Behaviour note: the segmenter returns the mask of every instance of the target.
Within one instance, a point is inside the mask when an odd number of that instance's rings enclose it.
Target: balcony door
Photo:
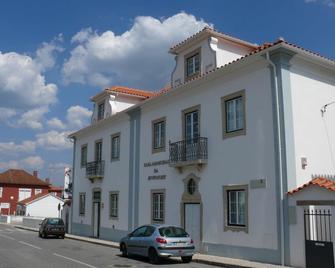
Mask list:
[[[198,139],[200,135],[199,126],[199,111],[197,110],[196,110],[186,113],[185,114],[185,126],[184,132],[186,144],[185,147],[185,154],[186,160],[192,160],[195,156],[197,151],[197,147]]]
[[[102,141],[100,140],[101,141],[97,141],[95,144],[95,161],[97,162],[101,162],[102,160]]]

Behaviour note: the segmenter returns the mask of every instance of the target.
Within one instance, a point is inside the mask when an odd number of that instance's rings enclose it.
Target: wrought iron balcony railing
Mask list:
[[[202,164],[207,163],[208,153],[208,148],[207,143],[208,139],[204,137],[199,137],[191,139],[179,141],[173,143],[169,143],[169,155],[170,165],[178,167],[180,166],[196,164]]]
[[[102,178],[104,175],[104,166],[105,162],[103,161],[94,161],[92,162],[87,162],[86,167],[86,177],[90,179],[98,178]]]

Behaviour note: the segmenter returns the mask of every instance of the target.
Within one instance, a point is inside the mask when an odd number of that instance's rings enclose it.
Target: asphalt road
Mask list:
[[[125,258],[121,257],[119,250],[112,248],[69,239],[61,239],[51,238],[45,239],[39,238],[37,233],[29,231],[14,228],[14,227],[0,224],[0,268],[54,268],[58,267],[71,268],[88,267],[92,268],[109,267],[144,267],[148,268],[153,267],[178,267],[191,268],[206,267],[211,268],[212,266],[196,263],[183,264],[181,261],[173,259],[165,260],[160,265],[151,265],[146,258],[137,257]]]

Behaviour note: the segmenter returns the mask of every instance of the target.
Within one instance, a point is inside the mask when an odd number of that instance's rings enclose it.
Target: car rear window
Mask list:
[[[63,221],[62,219],[54,218],[52,219],[48,219],[48,224],[53,225],[64,225]]]
[[[159,228],[159,232],[161,236],[168,237],[188,237],[188,236],[187,232],[183,229],[178,227],[174,227],[173,226],[169,227],[165,227]]]

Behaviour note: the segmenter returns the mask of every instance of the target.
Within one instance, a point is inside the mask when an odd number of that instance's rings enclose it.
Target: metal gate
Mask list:
[[[316,210],[305,210],[304,213],[305,243],[306,268],[334,268],[334,258],[332,236],[332,223],[330,210],[314,209]]]

